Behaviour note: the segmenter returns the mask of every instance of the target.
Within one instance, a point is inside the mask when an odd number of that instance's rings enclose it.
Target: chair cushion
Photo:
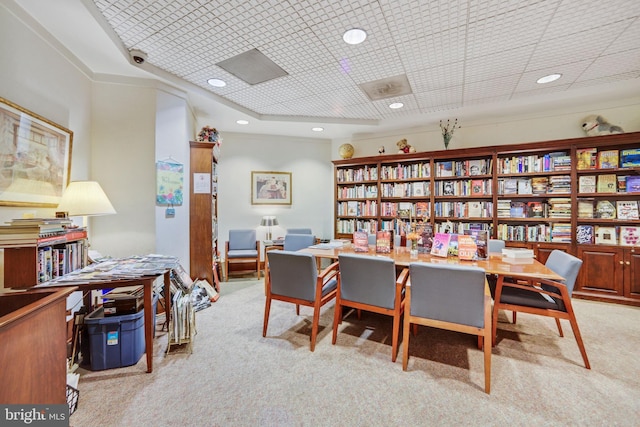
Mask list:
[[[337,279],[334,277],[330,279],[330,280],[323,284],[322,293],[323,296],[336,289],[337,285]]]
[[[259,255],[257,250],[229,250],[227,254],[227,257],[231,259],[234,258],[255,258]]]
[[[256,234],[255,230],[251,229],[244,230],[229,230],[229,251],[253,249],[256,250]]]
[[[544,309],[550,309],[567,312],[565,306],[561,299],[553,298],[548,295],[516,288],[508,287],[504,286],[500,300],[501,303],[518,305],[528,307],[532,307]]]

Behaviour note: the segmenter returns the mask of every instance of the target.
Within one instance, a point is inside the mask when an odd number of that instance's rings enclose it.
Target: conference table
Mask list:
[[[460,260],[457,256],[441,257],[429,254],[411,254],[410,248],[402,246],[396,246],[388,253],[376,253],[376,245],[370,245],[368,252],[355,252],[353,244],[347,243],[340,247],[321,248],[313,247],[302,249],[298,252],[313,254],[317,258],[324,258],[338,261],[339,254],[356,254],[377,256],[390,258],[394,260],[397,266],[405,267],[414,262],[424,262],[438,264],[452,264],[474,266],[484,269],[487,274],[494,274],[499,277],[511,277],[523,279],[547,279],[561,281],[565,279],[534,258],[511,258],[505,257],[500,254],[492,254],[485,260]]]

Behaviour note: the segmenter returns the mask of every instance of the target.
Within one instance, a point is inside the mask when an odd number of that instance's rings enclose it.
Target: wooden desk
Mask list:
[[[368,252],[355,252],[353,245],[347,245],[340,248],[330,249],[322,249],[306,248],[299,252],[310,253],[319,258],[326,258],[337,260],[340,254],[356,254],[382,256],[392,258],[398,266],[407,266],[412,262],[426,262],[442,264],[454,264],[476,266],[484,269],[487,274],[495,274],[499,276],[506,276],[527,279],[535,279],[544,278],[552,280],[565,280],[563,278],[535,259],[518,259],[506,258],[499,254],[491,255],[488,260],[467,261],[451,256],[446,258],[434,256],[427,254],[420,254],[411,257],[410,248],[404,247],[396,247],[388,254],[375,253],[375,246],[371,245]]]
[[[85,282],[75,281],[46,283],[38,286],[33,289],[56,289],[73,287],[84,293],[88,291],[133,286],[143,286],[144,292],[143,297],[144,301],[145,348],[147,363],[147,372],[151,373],[153,369],[153,341],[154,319],[152,311],[153,307],[153,284],[156,279],[163,275],[164,279],[165,313],[170,317],[171,309],[170,276],[170,270],[166,270],[165,272],[156,274],[127,279],[109,279],[97,281]],[[85,297],[85,303],[91,306],[90,296],[90,292],[87,300]]]

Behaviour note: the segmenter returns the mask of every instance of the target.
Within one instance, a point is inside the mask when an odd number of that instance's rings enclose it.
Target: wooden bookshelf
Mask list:
[[[607,210],[620,206],[628,213],[628,202],[640,203],[640,159],[640,154],[627,156],[623,167],[623,150],[640,150],[640,132],[622,134],[474,148],[376,156],[334,161],[335,197],[335,238],[351,238],[354,231],[362,230],[370,233],[384,229],[394,230],[396,234],[404,235],[409,219],[430,222],[436,232],[450,228],[459,233],[468,228],[486,229],[491,237],[505,240],[508,246],[532,248],[539,261],[544,262],[551,250],[560,249],[580,257],[584,261],[573,295],[585,298],[640,306],[640,219],[607,215]],[[597,181],[605,175],[617,185],[611,192],[598,191]],[[582,176],[583,184],[596,180],[596,191],[578,185]],[[618,164],[609,157],[599,153],[618,152]],[[593,211],[589,214],[589,203],[593,203]],[[628,181],[634,188],[624,188]],[[589,231],[593,233],[593,241],[589,240]]]

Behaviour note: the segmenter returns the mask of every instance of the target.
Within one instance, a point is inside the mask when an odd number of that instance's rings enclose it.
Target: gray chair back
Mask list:
[[[313,234],[311,228],[289,228],[286,230],[287,234]]]
[[[456,265],[444,265],[420,262],[410,263],[410,275],[411,291],[410,314],[414,316],[477,327],[484,328],[485,270],[477,267]]]
[[[505,248],[505,242],[504,240],[496,239],[489,239],[488,244],[488,251],[490,254],[493,253],[501,254],[503,249]]]
[[[580,259],[563,251],[556,249],[551,252],[545,264],[551,270],[565,278],[564,282],[567,288],[569,295],[571,295],[579,272],[583,261]]]
[[[256,233],[255,229],[237,229],[235,230],[229,230],[229,250],[247,250],[256,249]]]
[[[396,280],[395,263],[392,258],[352,254],[340,254],[339,259],[340,283],[340,298],[342,299],[390,309],[394,309],[395,299],[395,284]]]
[[[296,251],[301,249],[306,248],[315,244],[315,236],[311,234],[285,234],[283,249],[286,251]]]
[[[273,294],[286,296],[311,301],[315,301],[315,291],[318,275],[315,257],[310,254],[279,250],[268,251],[271,291]]]

